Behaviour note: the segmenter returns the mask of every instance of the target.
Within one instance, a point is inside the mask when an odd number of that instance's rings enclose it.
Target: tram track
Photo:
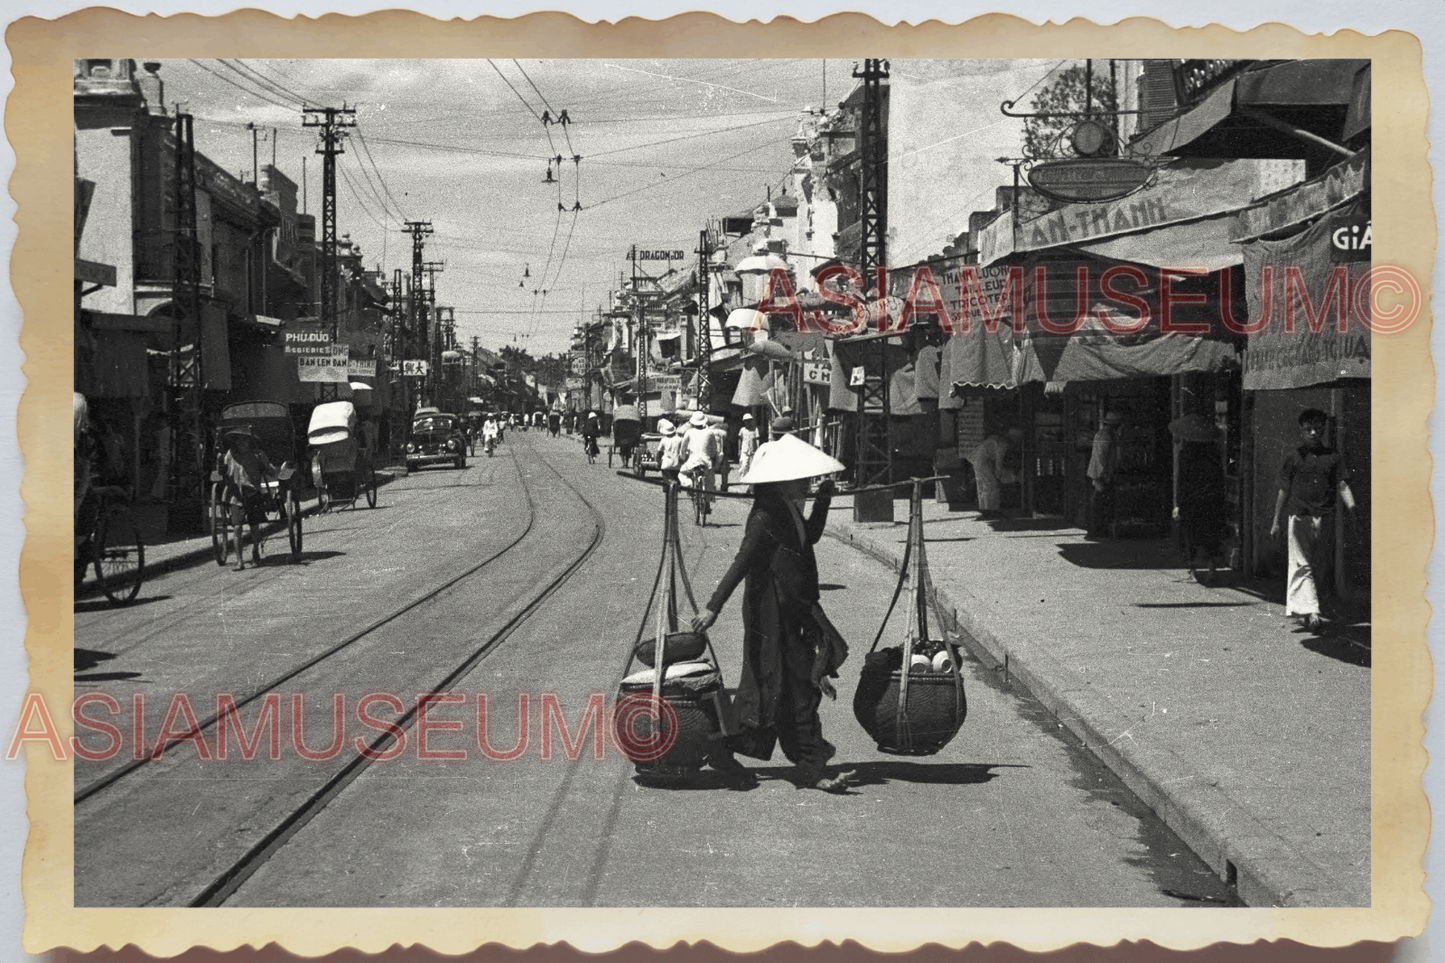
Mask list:
[[[219,907],[319,812],[358,778],[374,762],[370,756],[359,754],[312,793],[236,863],[204,889],[189,905],[194,908]],[[477,664],[501,645],[581,568],[601,545],[606,533],[606,523],[601,511],[539,453],[537,458],[586,506],[592,517],[594,532],[584,549],[534,596],[528,603],[434,685],[429,687],[430,691],[448,691],[475,669]],[[419,709],[416,704],[394,722],[403,733],[411,730]],[[370,748],[377,753],[383,752],[396,741],[396,736],[389,732],[372,741]],[[535,514],[535,503],[528,485],[528,506]],[[523,484],[527,487],[526,474],[518,471]]]
[[[285,810],[274,812],[283,800],[264,803],[259,819],[239,815],[237,833],[266,831],[220,871],[196,876],[185,871],[161,893],[141,898],[140,905],[219,906],[301,828],[363,772],[372,760],[360,752],[330,773],[317,773],[325,778],[318,786],[306,787],[307,776],[298,784],[305,797],[284,800]],[[526,495],[527,523],[523,531],[503,548],[371,623],[324,651],[236,699],[238,710],[305,676],[313,688],[325,681],[316,677],[341,654],[363,640],[384,633],[388,639],[406,638],[396,633],[398,619],[426,611],[430,605],[465,588],[471,578],[527,549],[539,517],[537,492],[520,465],[516,475]],[[509,617],[481,639],[459,640],[468,649],[462,658],[451,661],[448,671],[421,688],[430,691],[448,690],[502,644],[586,563],[602,542],[606,532],[605,520],[594,504],[539,453],[536,458],[574,495],[591,520],[591,534],[560,570],[552,568],[551,577],[518,607],[501,612]],[[78,828],[82,807],[94,815],[105,811],[95,809],[106,790],[144,770],[160,756],[153,752],[88,785],[76,796]],[[194,785],[195,769],[176,774],[154,769],[156,777],[178,787]],[[416,706],[394,721],[401,730],[409,730],[415,721]],[[369,749],[382,753],[395,737],[389,732],[372,741]],[[212,715],[197,725],[194,732],[214,732],[220,717]],[[284,771],[279,782],[272,778],[270,793],[293,791],[275,788],[286,781]],[[121,811],[136,802],[117,796]],[[153,796],[164,788],[152,782],[146,791]],[[104,829],[88,825],[87,836]],[[100,905],[114,905],[112,896]],[[358,670],[354,665],[346,670],[354,675]]]
[[[392,622],[447,593],[465,580],[481,572],[515,549],[531,533],[536,521],[536,505],[530,488],[519,471],[518,476],[526,493],[528,511],[526,525],[511,541],[485,559],[465,569],[434,588],[420,594],[298,665],[252,689],[247,695],[236,699],[237,710],[248,707],[264,696],[348,649]],[[112,771],[88,784],[73,796],[73,804],[78,806],[156,760],[165,751],[158,747],[141,758]],[[213,604],[223,589],[189,606],[131,649],[143,644],[194,615],[196,607]],[[194,731],[205,732],[213,730],[220,717],[213,713],[201,721]],[[259,582],[246,589],[242,596],[267,588],[272,582]]]

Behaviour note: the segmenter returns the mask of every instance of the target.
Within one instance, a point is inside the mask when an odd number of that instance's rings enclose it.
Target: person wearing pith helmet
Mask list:
[[[754,417],[751,413],[747,413],[742,416],[742,425],[738,439],[740,475],[746,475],[750,469],[751,460],[759,445],[759,434]]]
[[[837,697],[831,682],[847,655],[847,645],[822,610],[814,545],[823,533],[834,487],[830,480],[819,484],[812,513],[805,519],[801,507],[807,496],[810,479],[844,470],[844,465],[796,437],[787,436],[760,446],[742,483],[752,485],[753,502],[739,551],[701,613],[691,622],[695,632],[710,629],[735,589],[745,582],[742,606],[744,661],[735,703],[741,732],[728,738],[710,755],[709,764],[745,783],[755,777],[732,756],[734,752],[767,761],[778,744],[796,768],[796,786],[844,793],[852,772],[830,775],[828,765],[837,749],[823,737],[819,712],[822,696]]]

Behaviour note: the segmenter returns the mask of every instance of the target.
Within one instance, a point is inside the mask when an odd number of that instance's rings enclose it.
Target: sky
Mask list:
[[[836,106],[856,84],[850,60],[478,60],[162,60],[166,104],[194,115],[197,148],[221,166],[250,180],[254,123],[261,166],[272,162],[298,184],[304,179],[307,211],[320,211],[321,163],[315,131],[301,127],[302,105],[353,107],[356,124],[338,161],[338,231],[360,245],[367,267],[410,272],[412,239],[402,231],[404,220],[430,221],[435,232],[426,239],[425,260],[446,263],[436,280],[438,304],[455,306],[459,339],[495,350],[512,343],[538,355],[567,351],[573,327],[615,291],[630,246],[683,250],[691,258],[706,221],[753,208],[781,186],[793,163],[791,143],[804,111]],[[969,97],[967,76],[957,92],[973,104],[959,123],[980,128],[967,150],[951,147],[973,198],[990,207],[992,186],[1009,175],[991,159],[1017,145],[1021,127],[998,114],[999,97],[1024,92],[1058,61],[976,61],[980,96]],[[967,223],[968,203],[958,202],[956,228],[948,210],[937,221],[938,246]],[[956,61],[949,75],[970,74],[974,69]],[[542,123],[556,118],[565,110],[570,124]]]

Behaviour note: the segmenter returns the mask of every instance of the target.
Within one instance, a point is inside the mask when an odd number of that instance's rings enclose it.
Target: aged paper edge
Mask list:
[[[1429,912],[1421,864],[1429,829],[1422,717],[1434,680],[1426,639],[1425,569],[1433,538],[1425,423],[1434,400],[1429,304],[1436,235],[1425,127],[1428,108],[1420,42],[1408,33],[1310,35],[1274,22],[1243,33],[1219,26],[1177,29],[1140,17],[1105,27],[1082,19],[1039,27],[1011,15],[888,27],[863,14],[839,14],[806,24],[787,18],[739,24],[707,13],[591,24],[563,12],[446,22],[408,11],[286,19],[252,9],[221,16],[139,17],[108,9],[89,9],[52,20],[25,18],[6,31],[16,87],[6,106],[6,130],[18,161],[9,189],[19,205],[11,281],[27,321],[20,335],[28,386],[20,405],[17,430],[27,469],[22,486],[28,532],[19,575],[27,613],[31,684],[53,707],[69,704],[74,626],[65,574],[72,549],[61,496],[69,464],[59,443],[67,434],[64,392],[71,386],[72,333],[63,321],[71,294],[64,252],[72,193],[69,182],[72,59],[105,51],[162,58],[198,56],[384,58],[635,56],[698,57],[1100,57],[1147,50],[1172,57],[1285,58],[1371,57],[1381,96],[1374,106],[1374,213],[1382,218],[1376,262],[1402,266],[1420,281],[1426,305],[1407,333],[1373,340],[1375,410],[1391,414],[1374,422],[1374,472],[1393,481],[1374,513],[1376,618],[1373,676],[1372,908],[1364,909],[800,909],[401,909],[307,910],[76,909],[72,905],[71,766],[28,749],[26,782],[30,833],[23,866],[27,950],[133,945],[161,957],[200,945],[221,950],[274,943],[306,956],[351,947],[367,952],[420,942],[443,954],[464,952],[486,943],[520,947],[564,941],[589,953],[609,950],[640,939],[655,947],[705,940],[732,951],[753,951],[788,940],[809,946],[848,939],[881,952],[1002,941],[1031,951],[1140,939],[1178,950],[1282,938],[1325,947],[1420,933]]]

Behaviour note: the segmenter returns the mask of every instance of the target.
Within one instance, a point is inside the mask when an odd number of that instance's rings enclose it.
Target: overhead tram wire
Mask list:
[[[535,84],[517,59],[513,58],[513,63],[539,97],[548,112],[554,119],[560,116],[552,107],[540,90]],[[570,155],[575,156],[576,152],[571,143],[568,128],[571,123],[561,123]]]

